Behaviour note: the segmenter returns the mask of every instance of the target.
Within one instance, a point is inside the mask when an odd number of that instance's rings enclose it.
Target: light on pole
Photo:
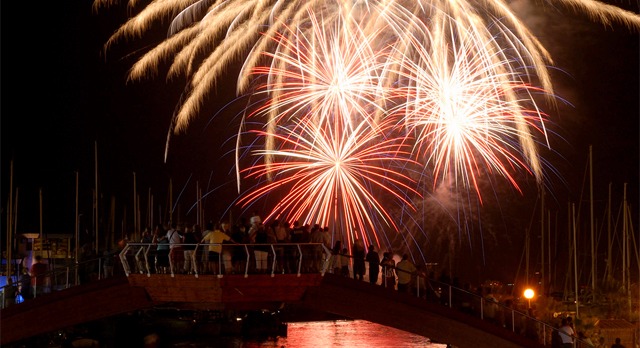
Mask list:
[[[524,292],[524,296],[527,300],[528,298],[528,302],[529,310],[531,307],[531,300],[534,296],[535,294],[533,289],[529,288],[527,288]]]

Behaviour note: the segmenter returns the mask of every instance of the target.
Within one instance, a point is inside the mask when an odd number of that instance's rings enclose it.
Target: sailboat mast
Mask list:
[[[592,151],[592,147],[590,144],[589,149],[589,157],[590,179],[590,233],[591,241],[591,278],[592,282],[591,286],[592,300],[595,302],[597,271],[595,246],[594,227],[594,215],[593,182],[593,168]]]
[[[95,247],[96,255],[99,255],[99,210],[98,203],[99,199],[98,182],[98,155],[97,142],[96,140],[94,149],[95,163],[94,173],[95,181],[95,239],[95,243],[96,243]]]
[[[76,285],[79,284],[79,275],[78,271],[79,259],[79,191],[79,174],[76,170],[75,181],[75,242],[74,246],[75,254],[75,262],[76,266],[75,269],[74,282]]]
[[[530,233],[529,228],[527,228],[525,234],[525,239],[526,237],[525,244],[525,279],[526,279],[525,283],[526,287],[530,286],[529,266],[530,252]]]
[[[11,249],[13,236],[13,173],[13,160],[11,160],[10,167],[10,191],[8,208],[7,213],[7,229],[6,252],[7,276],[11,277],[12,273],[11,264],[11,260],[12,256]]]
[[[201,203],[200,198],[201,198],[200,194],[200,190],[199,181],[196,181],[196,223],[200,224],[201,222]]]
[[[169,197],[168,212],[169,212],[168,217],[169,222],[173,222],[173,197],[172,184],[172,180],[170,177],[169,184],[169,194],[168,199]]]
[[[540,209],[541,225],[541,265],[540,290],[544,292],[545,286],[545,215],[545,208],[544,204],[545,192],[544,187],[545,186],[541,185],[541,211]]]
[[[43,199],[42,190],[40,187],[39,192],[39,232],[40,236],[43,236]]]
[[[576,318],[579,319],[579,294],[578,281],[577,258],[577,238],[576,236],[577,232],[575,212],[575,204],[572,204],[572,219],[573,241],[573,247],[574,269],[574,293],[576,308]]]
[[[547,237],[547,264],[548,270],[547,293],[551,293],[551,284],[556,285],[555,276],[555,267],[552,274],[551,263],[551,226],[550,224],[551,214],[549,210],[547,213],[547,231],[546,229]],[[556,228],[557,231],[557,225]],[[556,218],[557,220],[557,215]]]
[[[626,292],[627,284],[627,229],[627,225],[626,192],[626,182],[624,186],[623,201],[623,220],[622,243],[622,284]]]
[[[154,224],[153,223],[153,200],[151,192],[151,188],[149,186],[148,191],[148,195],[147,200],[148,204],[147,211],[148,220],[147,225],[148,227],[153,228]]]
[[[137,236],[138,228],[137,230],[138,225],[138,221],[137,220],[138,216],[137,211],[137,198],[136,177],[136,172],[133,172],[133,206],[132,204],[133,210],[133,240],[138,241],[139,241]]]
[[[13,253],[14,241],[17,229],[17,224],[18,208],[19,188],[16,188],[14,206],[12,209],[12,226],[11,237],[8,242],[7,249],[7,277],[11,277],[13,274]]]
[[[612,247],[611,224],[611,211],[612,205],[611,207],[612,191],[612,184],[610,181],[609,186],[608,199],[607,222],[607,260],[605,272],[605,280],[607,285],[611,284],[612,276]]]
[[[628,222],[629,216],[627,202],[627,182],[624,185],[624,194],[623,205],[624,209],[623,218],[623,243],[624,247],[623,254],[623,280],[626,274],[626,283],[624,280],[623,282],[627,295],[628,307],[631,312],[631,290],[630,259],[631,261],[630,254],[629,242],[628,229],[629,231]]]

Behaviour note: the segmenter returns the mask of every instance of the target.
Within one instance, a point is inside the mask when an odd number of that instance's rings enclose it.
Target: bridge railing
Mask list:
[[[107,277],[112,276],[114,271],[113,255],[106,255],[99,257],[95,257],[77,262],[71,259],[59,264],[47,264],[49,270],[37,276],[32,276],[27,272],[11,276],[11,283],[7,282],[8,283],[0,288],[0,308],[4,308],[10,305],[21,303],[27,300],[72,287],[80,284],[84,284]]]
[[[72,260],[63,265],[51,265],[52,269],[31,282],[31,277],[17,277],[13,280],[13,286],[7,285],[0,288],[0,307],[4,308],[8,305],[81,284],[123,273],[128,276],[132,273],[137,273],[149,275],[160,273],[156,267],[157,245],[150,243],[129,243],[119,252],[76,262]],[[461,288],[426,277],[423,273],[416,272],[409,292],[416,296],[480,318],[531,338],[547,346],[551,346],[551,336],[558,333],[558,328],[551,324],[539,320],[522,310],[489,300],[475,292]],[[331,265],[331,251],[319,243],[236,244],[218,244],[222,252],[218,254],[217,269],[212,271],[219,277],[231,273],[249,275],[259,273],[255,266],[255,247],[265,247],[268,254],[267,274],[274,276],[282,273],[295,274],[332,272]],[[198,277],[201,272],[204,260],[203,251],[213,244],[196,244],[191,259],[195,268],[194,276]],[[184,268],[179,270],[178,265],[170,264],[169,274],[173,275],[184,272]],[[585,342],[574,336],[574,346]],[[15,297],[15,287],[20,291],[21,299]],[[385,286],[385,279],[382,275],[382,286]],[[240,261],[233,255],[242,256]],[[190,244],[179,244],[183,247]]]
[[[119,255],[120,262],[127,276],[133,273],[144,274],[148,276],[155,274],[190,274],[196,277],[202,274],[214,274],[221,278],[226,274],[243,274],[246,278],[251,274],[267,273],[273,276],[277,274],[285,274],[320,273],[324,275],[328,270],[331,255],[331,251],[321,243],[269,243],[261,244],[253,243],[249,244],[227,243],[200,243],[196,244],[182,243],[177,243],[167,252],[158,249],[158,243],[127,243]],[[262,251],[266,253],[264,269],[257,267],[255,251]],[[210,260],[208,253],[210,247],[218,247],[220,251],[213,254],[218,260]],[[167,257],[168,267],[162,266],[161,257]],[[184,253],[185,249],[190,252]]]
[[[559,334],[559,328],[552,324],[539,320],[526,311],[516,308],[515,302],[512,306],[488,299],[475,292],[431,279],[421,273],[416,272],[409,291],[416,296],[433,302],[437,302],[443,305],[492,323],[524,336],[546,346],[552,346],[552,337]],[[577,337],[573,337],[573,347],[589,346],[587,342]],[[395,272],[404,272],[397,268]]]
[[[456,287],[451,284],[438,281],[427,276],[424,272],[417,271],[411,273],[412,280],[409,286],[408,293],[431,302],[437,302],[443,305],[492,323],[524,336],[546,346],[552,346],[553,336],[559,335],[559,328],[552,324],[540,320],[531,315],[528,310],[521,310],[513,300],[510,305],[494,300],[489,299],[473,291]],[[387,279],[384,274],[385,266],[381,265],[381,286],[395,288],[395,284],[387,284]],[[573,340],[573,347],[579,346],[589,347],[588,343],[574,335]],[[409,273],[395,267],[391,267],[395,272],[396,276],[400,273]],[[353,255],[337,254],[333,256],[348,256],[353,264]]]

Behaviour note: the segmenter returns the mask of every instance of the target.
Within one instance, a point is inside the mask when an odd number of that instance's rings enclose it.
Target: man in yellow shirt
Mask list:
[[[208,245],[208,258],[206,264],[206,273],[223,274],[224,272],[224,267],[222,267],[221,252],[222,254],[222,243],[227,242],[232,242],[231,237],[223,231],[219,224],[214,230],[206,235],[202,240],[202,244]],[[213,229],[212,223],[208,223],[207,228],[209,231]]]

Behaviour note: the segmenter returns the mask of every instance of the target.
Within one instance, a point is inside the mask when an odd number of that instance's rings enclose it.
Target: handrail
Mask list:
[[[80,277],[86,273],[85,270],[95,269],[91,276],[96,279],[101,279],[107,276],[103,272],[102,266],[106,264],[105,260],[114,256],[111,254],[76,262],[72,259],[68,259],[63,265],[49,265],[55,267],[37,276],[19,277],[21,278],[13,277],[13,285],[19,290],[20,294],[24,300],[48,294],[53,291],[61,290],[92,281],[86,277]],[[0,308],[4,308],[8,305],[7,300],[6,292],[10,285],[6,284],[0,288],[1,295]],[[37,284],[41,278],[44,284]],[[28,287],[26,289],[22,288],[24,284]]]
[[[51,281],[50,288],[43,293],[36,293],[35,296],[44,295],[54,290],[62,290],[81,283],[78,275],[89,269],[94,270],[96,280],[109,276],[103,273],[102,267],[108,258],[118,257],[124,273],[127,277],[133,272],[128,258],[134,260],[137,273],[144,274],[150,277],[154,274],[155,268],[150,266],[150,254],[156,244],[150,243],[127,243],[120,252],[77,262],[71,261],[45,273],[40,276]],[[246,244],[225,243],[217,244],[200,243],[196,244],[177,244],[181,245],[195,245],[192,261],[196,267],[193,275],[197,278],[201,273],[198,267],[197,251],[199,246],[220,245],[222,249],[218,261],[218,277],[224,277],[223,266],[225,258],[231,248],[244,248],[245,262],[243,274],[245,278],[250,276],[251,247],[262,246],[270,246],[270,256],[274,259],[271,263],[271,277],[275,277],[275,268],[277,264],[277,253],[275,245],[279,247],[289,247],[292,258],[295,262],[295,273],[298,277],[309,268],[305,266],[305,262],[311,262],[314,256],[313,249],[320,246],[323,257],[319,272],[324,276],[327,272],[331,272],[330,266],[332,251],[321,243],[284,243]],[[477,315],[483,320],[488,320],[484,315],[484,309],[489,300],[474,292],[429,278],[421,271],[411,273],[416,278],[409,294],[420,298],[437,301],[453,309],[462,305],[465,296],[479,305],[479,310],[469,315]],[[504,321],[497,323],[502,326],[516,332],[516,316],[537,327],[537,332],[541,335],[537,339],[545,344],[554,332],[558,333],[558,328],[528,315],[528,313],[506,306],[498,302],[494,302],[504,314]],[[2,299],[0,304],[3,309],[6,305],[5,294],[8,284],[0,288]],[[578,337],[574,337],[574,347],[579,343],[586,343]],[[396,272],[406,272],[394,267]],[[18,285],[21,280],[15,280],[14,285]],[[435,297],[430,299],[429,290]],[[170,276],[174,277],[176,273],[172,272]],[[71,272],[75,272],[75,276],[71,276]],[[511,319],[508,326],[507,319]],[[64,279],[63,283],[57,280]]]
[[[421,291],[427,292],[427,286],[438,298],[439,302],[453,309],[454,307],[454,291],[474,298],[479,304],[478,314],[481,320],[488,320],[484,318],[485,307],[485,303],[492,302],[498,306],[506,319],[506,313],[510,313],[511,322],[509,327],[512,332],[516,332],[516,322],[515,318],[517,314],[526,321],[537,326],[536,333],[540,332],[542,337],[538,337],[537,340],[545,345],[547,344],[547,339],[551,340],[553,333],[559,334],[559,329],[553,325],[540,320],[522,311],[509,307],[504,304],[497,301],[491,301],[473,292],[460,288],[454,286],[448,283],[444,283],[428,277],[425,273],[420,271],[410,272],[391,266],[397,274],[399,272],[411,273],[412,277],[415,277],[415,281],[411,281],[415,286],[408,292],[413,295],[411,291],[415,291],[415,296],[421,298],[426,297],[427,293],[421,295]],[[580,343],[587,347],[587,342],[574,335],[573,340],[573,347],[575,347]],[[439,288],[447,288],[446,296],[443,301],[442,295],[434,288],[434,284]],[[333,255],[346,256],[354,260],[353,255],[338,253]],[[382,275],[382,285],[386,287],[386,281],[384,273]],[[505,322],[498,323],[505,328],[508,328]],[[382,263],[379,267],[383,268]],[[420,285],[424,286],[423,290]],[[526,327],[522,328],[526,331]]]
[[[197,278],[202,273],[200,269],[200,252],[207,252],[209,246],[220,246],[221,251],[218,255],[218,269],[216,273],[218,277],[223,277],[225,272],[225,262],[230,262],[229,257],[232,248],[243,248],[245,265],[244,276],[248,278],[251,268],[251,263],[253,257],[251,251],[256,247],[266,247],[271,258],[270,273],[274,278],[278,259],[278,253],[276,248],[284,248],[292,252],[289,256],[298,258],[296,263],[297,275],[300,276],[304,270],[305,261],[312,262],[316,256],[312,250],[319,250],[323,255],[318,272],[324,275],[328,270],[331,254],[331,250],[321,243],[204,243],[177,243],[172,245],[180,247],[190,246],[194,247],[191,257],[190,262],[194,270],[193,275]],[[127,276],[133,273],[152,275],[155,268],[150,264],[155,260],[150,260],[149,254],[157,244],[153,243],[130,243],[126,244],[119,254],[120,261]],[[169,256],[169,272],[173,278],[178,273],[184,271],[176,268],[180,265],[174,265],[173,258]],[[129,257],[134,261],[130,262]]]

